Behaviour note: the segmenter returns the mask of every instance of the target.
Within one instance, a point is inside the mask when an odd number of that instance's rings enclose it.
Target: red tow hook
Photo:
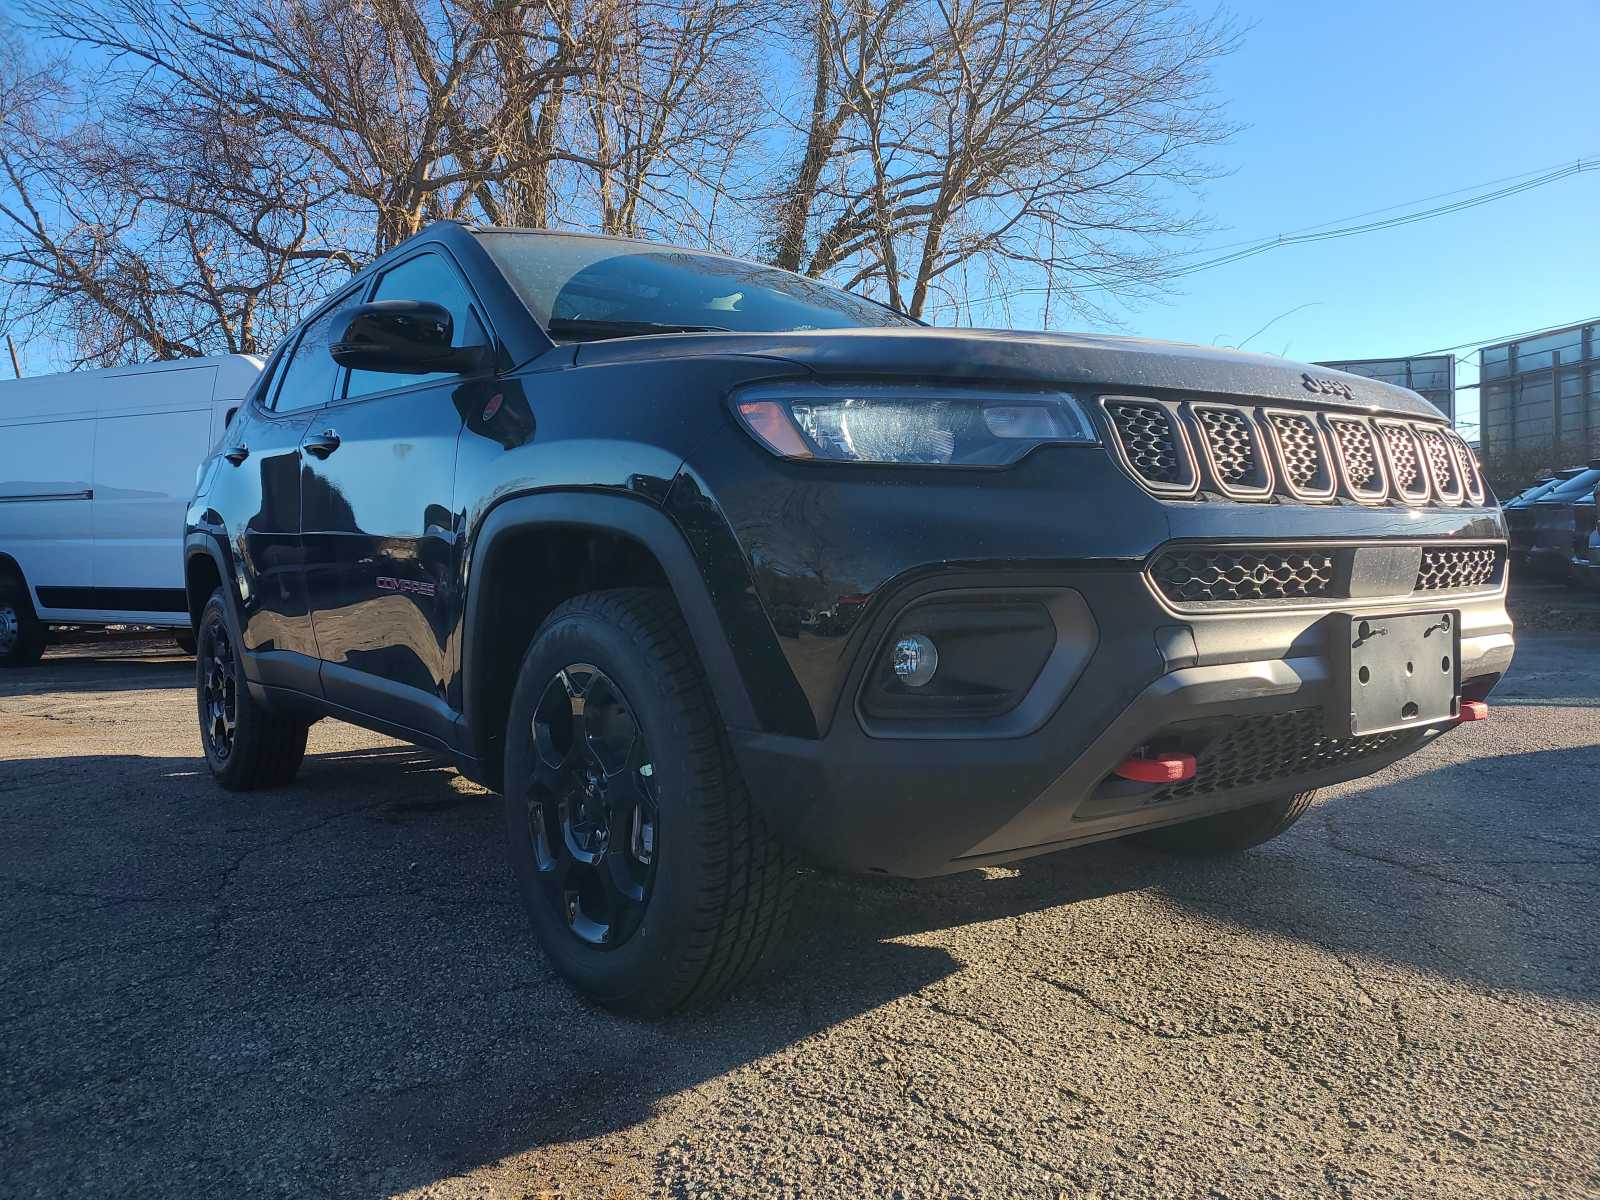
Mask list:
[[[1476,700],[1463,700],[1460,704],[1458,721],[1462,723],[1487,720],[1489,715],[1489,709],[1486,701]]]
[[[1196,760],[1192,754],[1175,752],[1130,757],[1114,768],[1114,774],[1125,779],[1147,783],[1176,783],[1193,778],[1196,772]]]

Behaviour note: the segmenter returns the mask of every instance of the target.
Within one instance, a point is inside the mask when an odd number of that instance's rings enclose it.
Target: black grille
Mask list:
[[[1418,735],[1410,730],[1366,736],[1342,738],[1328,735],[1321,709],[1303,709],[1242,719],[1207,745],[1197,756],[1195,777],[1187,781],[1160,789],[1149,798],[1154,803],[1230,791],[1300,776],[1397,749]]]
[[[1335,574],[1332,553],[1314,550],[1274,549],[1256,551],[1231,547],[1167,551],[1151,567],[1151,576],[1168,599],[1181,603],[1199,603],[1323,597],[1331,591]]]
[[[1447,502],[1460,500],[1463,494],[1463,485],[1450,444],[1443,433],[1436,429],[1424,428],[1418,430],[1417,435],[1427,460],[1434,487],[1439,497]]]
[[[1411,496],[1426,495],[1428,486],[1417,451],[1416,440],[1408,427],[1384,423],[1379,426],[1385,445],[1394,485],[1400,493]]]
[[[1295,490],[1302,492],[1321,492],[1327,490],[1329,479],[1323,458],[1322,445],[1311,420],[1304,416],[1288,413],[1272,413],[1267,417],[1276,438],[1281,464],[1287,480]]]
[[[1217,493],[1236,501],[1265,501],[1279,495],[1299,502],[1327,501],[1341,495],[1370,505],[1390,501],[1451,505],[1484,503],[1485,487],[1473,453],[1456,433],[1441,423],[1219,403],[1200,399],[1173,404],[1140,397],[1107,396],[1101,399],[1126,466],[1148,492],[1185,500],[1201,493]]]
[[[1246,487],[1259,486],[1259,469],[1258,449],[1250,422],[1238,411],[1210,407],[1196,410],[1209,451],[1212,464],[1218,478],[1225,485]]]
[[[1112,401],[1107,406],[1125,455],[1135,471],[1149,482],[1180,487],[1188,481],[1185,457],[1180,451],[1170,414],[1161,405],[1139,402]]]
[[[1363,496],[1382,492],[1384,481],[1373,432],[1364,422],[1348,419],[1330,419],[1329,424],[1332,429],[1347,480],[1354,492]]]
[[[1483,587],[1498,583],[1504,553],[1497,547],[1429,547],[1424,549],[1415,586],[1416,591],[1433,591]]]

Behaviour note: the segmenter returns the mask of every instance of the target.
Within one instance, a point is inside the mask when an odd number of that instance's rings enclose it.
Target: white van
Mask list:
[[[140,624],[188,631],[181,548],[185,509],[194,489],[196,470],[261,372],[262,360],[248,354],[0,381],[0,666],[31,665],[41,655],[49,625]]]

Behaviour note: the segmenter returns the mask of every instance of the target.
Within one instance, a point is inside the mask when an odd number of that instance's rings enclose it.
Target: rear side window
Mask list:
[[[474,310],[470,293],[451,263],[438,253],[426,252],[409,259],[385,273],[380,279],[372,300],[423,300],[441,304],[451,312],[453,326],[452,346],[458,347],[486,345],[488,337]],[[345,395],[351,398],[426,382],[452,378],[452,373],[406,374],[352,370]]]
[[[343,297],[320,316],[306,326],[284,370],[273,407],[276,412],[285,413],[323,406],[330,401],[340,369],[330,355],[329,346],[334,334],[334,325],[338,316],[351,302],[354,294]]]

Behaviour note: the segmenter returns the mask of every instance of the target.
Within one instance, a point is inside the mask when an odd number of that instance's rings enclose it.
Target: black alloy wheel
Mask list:
[[[591,664],[573,663],[556,672],[544,688],[533,714],[533,768],[527,791],[527,826],[540,888],[575,938],[592,946],[611,950],[625,943],[639,928],[651,895],[658,849],[659,806],[652,757],[637,718],[623,693],[612,679]]]
[[[218,762],[227,762],[233,751],[238,721],[238,699],[234,648],[224,623],[214,622],[205,628],[198,655],[201,680],[202,731],[210,751]]]

